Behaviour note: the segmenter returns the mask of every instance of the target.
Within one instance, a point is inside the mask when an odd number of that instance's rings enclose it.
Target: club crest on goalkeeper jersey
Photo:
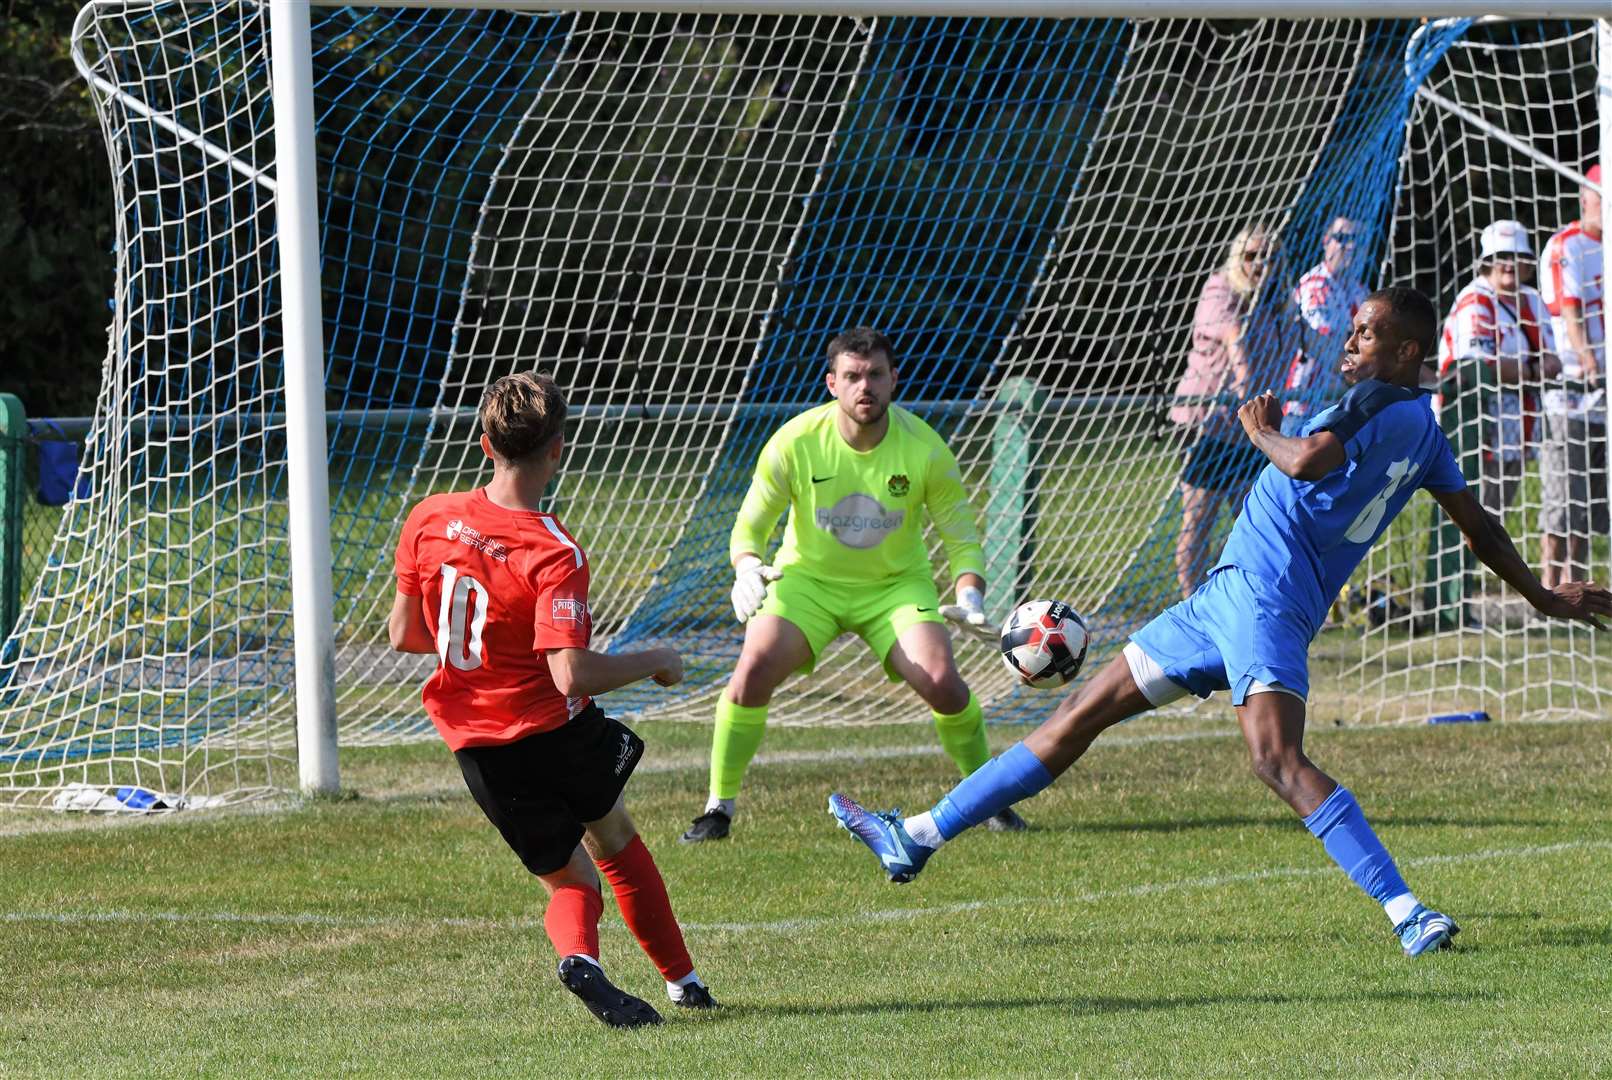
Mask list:
[[[426,711],[450,749],[503,744],[561,726],[589,704],[589,697],[568,699],[555,687],[543,650],[587,647],[591,638],[591,615],[588,605],[589,565],[579,545],[551,514],[506,509],[491,502],[481,488],[470,492],[430,495],[411,510],[397,545],[396,568],[399,593],[420,597],[423,615],[435,636],[439,665],[421,692]]]
[[[886,436],[871,451],[857,451],[845,443],[836,426],[837,402],[830,402],[792,418],[771,437],[763,449],[730,539],[730,556],[746,550],[764,555],[780,514],[790,512],[781,547],[771,563],[779,568],[799,567],[813,577],[830,582],[865,583],[903,575],[933,575],[923,537],[923,518],[931,519],[944,545],[952,577],[970,571],[983,574],[984,560],[973,511],[964,492],[956,459],[937,433],[913,413],[892,404]]]

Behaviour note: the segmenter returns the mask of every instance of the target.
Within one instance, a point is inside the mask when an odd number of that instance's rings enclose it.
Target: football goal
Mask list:
[[[1427,3],[1438,19],[1388,18],[1406,4],[789,2],[379,4],[91,0],[71,44],[103,125],[117,222],[105,377],[83,458],[87,483],[68,506],[0,657],[0,805],[40,807],[124,786],[219,802],[336,785],[335,747],[434,738],[417,696],[434,658],[393,654],[385,643],[394,544],[412,502],[486,477],[473,414],[483,386],[514,370],[548,370],[569,391],[574,417],[552,505],[592,557],[596,640],[614,648],[670,642],[688,659],[684,685],[612,694],[611,711],[633,719],[708,719],[742,640],[728,604],[727,536],[762,442],[784,419],[822,400],[822,347],[848,325],[877,325],[897,344],[898,398],[950,440],[981,518],[995,616],[1032,597],[1070,602],[1092,627],[1092,672],[1214,556],[1258,461],[1201,454],[1188,492],[1182,462],[1242,389],[1280,388],[1296,414],[1328,404],[1340,328],[1323,310],[1384,284],[1414,284],[1446,312],[1475,275],[1482,229],[1499,218],[1522,222],[1535,250],[1579,217],[1587,170],[1612,147],[1612,33],[1600,3]],[[1381,723],[1478,710],[1508,720],[1612,710],[1612,649],[1579,627],[1538,627],[1493,578],[1470,571],[1420,495],[1366,561],[1314,648],[1316,722]],[[774,700],[773,723],[855,724],[919,718],[918,699],[887,683],[859,640],[844,637]],[[1253,248],[1261,271],[1241,280],[1247,383],[1182,389],[1207,281]],[[1471,391],[1517,396],[1527,421],[1505,523],[1536,567],[1548,484],[1535,423],[1547,379]],[[993,649],[958,642],[963,671],[994,720],[1037,718],[1054,698],[1017,685]],[[1586,572],[1606,582],[1612,556],[1605,533],[1589,537]],[[1483,432],[1463,442],[1475,471],[1496,448]],[[1295,356],[1313,359],[1315,377],[1293,378]]]

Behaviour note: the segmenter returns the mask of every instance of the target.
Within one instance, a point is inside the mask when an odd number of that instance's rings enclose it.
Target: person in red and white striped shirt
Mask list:
[[[1358,278],[1357,253],[1360,240],[1358,224],[1346,217],[1337,217],[1330,224],[1323,238],[1323,260],[1302,275],[1293,296],[1302,324],[1301,346],[1292,358],[1283,386],[1291,397],[1284,407],[1283,434],[1295,434],[1308,418],[1337,400],[1345,390],[1340,371],[1344,345],[1356,316],[1369,291]]]
[[[1541,382],[1560,373],[1548,312],[1541,295],[1525,281],[1532,273],[1534,252],[1526,229],[1516,221],[1499,219],[1481,233],[1478,272],[1457,297],[1446,318],[1438,347],[1439,416],[1468,482],[1478,485],[1480,502],[1490,514],[1503,515],[1520,486],[1530,437],[1529,427]],[[1432,534],[1426,604],[1439,610],[1442,628],[1454,628],[1457,611],[1468,628],[1481,627],[1481,619],[1463,604],[1474,582],[1475,561],[1457,533],[1446,523]]]
[[[1549,311],[1562,363],[1562,384],[1548,388],[1544,395],[1545,436],[1541,467],[1544,489],[1540,518],[1543,554],[1542,580],[1548,587],[1576,576],[1587,576],[1590,537],[1608,532],[1605,284],[1602,240],[1601,167],[1592,165],[1579,192],[1581,218],[1550,237],[1542,257],[1541,293]]]
[[[1518,222],[1503,219],[1487,226],[1480,237],[1480,272],[1458,295],[1443,327],[1437,356],[1445,424],[1464,464],[1470,457],[1480,465],[1480,500],[1491,513],[1500,514],[1511,504],[1522,476],[1528,441],[1527,423],[1543,378],[1554,378],[1561,370],[1548,311],[1539,291],[1524,282],[1531,274],[1534,253],[1526,229]]]

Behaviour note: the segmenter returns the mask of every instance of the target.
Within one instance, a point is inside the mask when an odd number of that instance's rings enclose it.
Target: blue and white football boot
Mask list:
[[[1426,952],[1449,947],[1459,928],[1450,917],[1418,904],[1409,916],[1394,929],[1407,956],[1414,957]]]
[[[892,883],[907,883],[915,878],[935,849],[917,843],[906,831],[898,812],[870,812],[846,796],[834,792],[828,799],[829,809],[841,826],[865,844],[877,857]]]

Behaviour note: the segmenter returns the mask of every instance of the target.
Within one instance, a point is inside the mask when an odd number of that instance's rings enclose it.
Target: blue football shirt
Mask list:
[[[1294,480],[1269,463],[1260,473],[1246,499],[1216,568],[1234,566],[1273,584],[1316,631],[1322,625],[1328,608],[1361,560],[1419,487],[1437,493],[1463,490],[1467,485],[1447,440],[1425,400],[1426,392],[1366,379],[1348,390],[1340,401],[1316,415],[1302,428],[1305,436],[1330,430],[1343,444],[1348,460],[1318,481]]]

